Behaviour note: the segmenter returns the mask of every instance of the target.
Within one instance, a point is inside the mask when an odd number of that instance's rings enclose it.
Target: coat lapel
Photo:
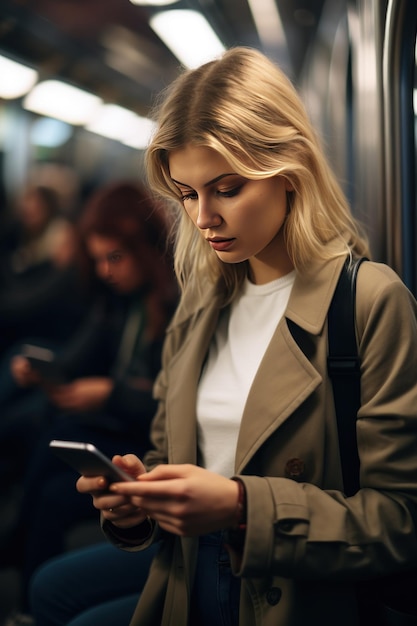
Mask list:
[[[196,412],[197,388],[203,365],[209,346],[211,338],[215,331],[219,313],[218,307],[212,305],[203,308],[196,313],[196,319],[191,331],[188,331],[186,340],[171,362],[169,376],[175,381],[175,385],[169,385],[166,405],[167,417],[166,422],[169,450],[169,463],[197,463],[197,435]],[[171,419],[171,416],[182,415],[181,423],[178,419]]]
[[[264,442],[270,437],[271,433],[280,427],[316,388],[321,382],[322,378],[295,342],[288,329],[285,319],[281,319],[261,363],[250,390],[243,415],[239,434],[235,464],[236,471],[238,474]]]
[[[260,447],[294,412],[321,383],[322,375],[305,355],[290,333],[287,323],[287,318],[292,320],[303,330],[312,335],[319,335],[323,330],[331,300],[345,257],[340,257],[325,263],[315,263],[303,277],[297,274],[284,317],[280,321],[260,365],[250,390],[243,415],[239,435],[235,463],[235,471],[239,474]]]

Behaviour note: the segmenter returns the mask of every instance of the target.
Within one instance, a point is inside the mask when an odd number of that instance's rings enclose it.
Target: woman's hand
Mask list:
[[[105,403],[109,396],[113,388],[114,384],[112,379],[107,377],[88,377],[77,379],[69,383],[49,386],[47,391],[49,399],[57,406],[61,409],[75,412],[92,411],[100,409]]]
[[[235,525],[238,502],[238,486],[236,482],[194,465],[183,465],[161,465],[147,473],[141,474],[136,482],[113,483],[109,488],[112,493],[129,499],[131,505],[135,505],[167,531],[182,536],[192,536],[215,531]]]
[[[90,477],[82,476],[77,480],[76,487],[80,493],[88,493],[92,495],[94,507],[101,512],[104,518],[110,521],[115,525],[121,528],[130,528],[138,525],[146,519],[147,514],[138,507],[129,496],[114,493],[109,491],[109,484],[107,479],[103,476]],[[116,454],[111,461],[117,465],[133,477],[137,478],[147,471],[139,458],[132,454],[122,456]]]
[[[27,387],[37,385],[41,383],[41,378],[39,374],[34,370],[27,359],[21,355],[17,355],[12,358],[10,364],[10,369],[12,376],[18,386],[23,387]]]

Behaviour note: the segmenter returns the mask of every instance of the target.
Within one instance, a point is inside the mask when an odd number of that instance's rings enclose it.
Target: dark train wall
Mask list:
[[[310,114],[320,131],[333,164],[357,215],[366,226],[375,260],[387,262],[399,273],[412,291],[417,294],[417,262],[416,153],[416,113],[414,103],[416,99],[416,41],[417,3],[413,0],[359,0],[352,2],[328,0],[323,10],[320,25],[303,70],[300,87]]]

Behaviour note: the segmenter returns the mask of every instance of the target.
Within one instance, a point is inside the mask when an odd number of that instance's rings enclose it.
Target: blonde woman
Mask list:
[[[107,486],[104,477],[78,479],[78,491],[92,494],[95,507],[101,511],[104,530],[111,541],[125,550],[137,551],[161,541],[130,625],[135,626],[304,626],[308,624],[351,626],[359,623],[354,582],[407,568],[417,554],[417,542],[413,511],[417,501],[415,454],[417,439],[417,303],[395,273],[385,265],[368,261],[360,266],[357,289],[357,338],[361,361],[362,399],[357,421],[361,489],[352,497],[344,495],[333,395],[327,371],[327,312],[345,259],[370,254],[366,242],[327,163],[295,89],[281,71],[258,51],[235,47],[219,59],[181,75],[162,96],[157,113],[158,126],[146,154],[150,187],[178,212],[175,266],[183,294],[165,341],[162,369],[154,389],[159,405],[152,427],[153,448],[142,461],[132,455],[113,459],[138,480]],[[296,343],[288,327],[289,320],[299,328],[300,344]]]

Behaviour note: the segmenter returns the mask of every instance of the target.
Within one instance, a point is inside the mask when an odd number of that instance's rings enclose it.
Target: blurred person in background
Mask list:
[[[78,261],[78,245],[77,232],[71,220],[63,214],[58,191],[43,185],[30,185],[22,193],[12,217],[4,224],[0,242],[0,354],[23,336],[36,337],[40,340],[62,340],[77,327],[85,310],[87,295],[80,280]]]
[[[153,383],[160,368],[161,350],[166,327],[176,305],[177,289],[168,242],[169,225],[163,214],[140,185],[122,181],[100,189],[91,197],[81,217],[79,225],[88,260],[92,263],[101,288],[97,290],[96,301],[85,322],[76,334],[56,356],[55,371],[61,375],[56,381],[43,378],[22,354],[15,356],[9,365],[17,386],[44,394],[54,412],[51,422],[44,425],[30,455],[25,475],[22,501],[15,524],[3,539],[0,566],[21,568],[23,578],[21,606],[23,613],[27,610],[27,583],[35,567],[48,558],[65,550],[67,532],[78,523],[93,518],[89,499],[73,490],[75,472],[53,456],[47,447],[50,439],[89,441],[111,456],[117,451],[122,453],[133,447],[140,456],[149,448],[149,424],[157,406],[152,396]]]
[[[68,220],[60,214],[59,197],[56,191],[45,186],[30,186],[24,192],[17,206],[16,244],[10,255],[10,272],[18,276],[47,261],[61,263],[62,244],[66,242],[68,234],[71,229]]]

